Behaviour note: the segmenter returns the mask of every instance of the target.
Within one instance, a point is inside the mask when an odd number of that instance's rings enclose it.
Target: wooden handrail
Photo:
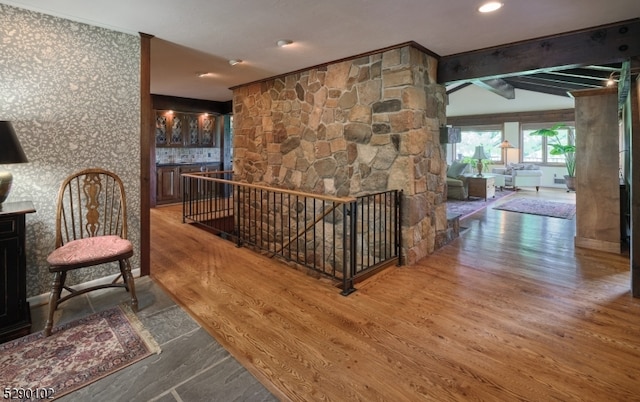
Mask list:
[[[218,171],[183,173],[184,183],[190,190],[186,190],[183,202],[183,222],[191,222],[201,225],[224,238],[234,241],[239,248],[245,244],[273,257],[278,256],[297,265],[342,281],[342,295],[346,296],[354,291],[354,278],[362,277],[395,260],[400,264],[401,239],[400,235],[401,209],[397,190],[393,190],[356,197],[334,197],[216,178],[224,172]],[[361,204],[369,213],[358,216],[356,204]],[[339,220],[335,215],[335,210],[342,206],[344,217]],[[323,220],[333,213],[334,217],[326,223],[334,228],[323,226]],[[362,219],[362,224],[358,227],[358,219]],[[292,243],[298,244],[292,249]],[[299,241],[304,235],[304,242]],[[390,198],[387,193],[395,195]]]
[[[208,177],[209,175],[223,173],[220,171],[211,171],[209,172],[193,172],[180,174],[184,177],[190,177],[219,183],[237,185],[257,189],[287,194],[296,196],[313,198],[336,203],[349,203],[357,201],[355,197],[336,197],[330,196],[284,189],[255,184],[246,183],[237,181]]]

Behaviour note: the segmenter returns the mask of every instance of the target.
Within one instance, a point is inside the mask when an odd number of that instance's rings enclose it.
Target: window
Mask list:
[[[550,152],[552,148],[551,144],[557,140],[547,138],[543,136],[531,136],[530,133],[542,128],[547,128],[551,127],[556,123],[536,123],[534,124],[526,124],[522,125],[522,148],[521,152],[522,156],[522,162],[526,162],[553,165],[564,165],[565,159],[563,155],[551,155]],[[575,131],[574,122],[565,123],[565,127],[558,130],[559,134],[558,139],[561,144],[574,143],[574,135]]]
[[[456,144],[454,152],[458,159],[466,157],[470,157],[474,154],[476,146],[483,146],[485,152],[490,158],[492,162],[502,163],[502,154],[501,149],[497,147],[503,140],[502,126],[478,126],[476,127],[461,127],[461,142]]]

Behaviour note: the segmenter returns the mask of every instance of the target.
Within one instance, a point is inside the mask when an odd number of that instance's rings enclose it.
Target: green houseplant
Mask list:
[[[567,175],[564,176],[566,185],[569,190],[575,191],[575,154],[576,148],[572,140],[572,136],[567,136],[567,143],[563,145],[559,137],[561,133],[558,131],[566,126],[563,124],[556,124],[550,128],[543,128],[530,133],[532,135],[543,136],[547,138],[547,144],[553,148],[548,153],[555,156],[563,155],[565,160],[565,164],[567,171]]]

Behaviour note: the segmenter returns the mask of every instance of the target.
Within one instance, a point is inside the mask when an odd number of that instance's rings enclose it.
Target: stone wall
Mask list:
[[[363,57],[334,63],[265,81],[234,88],[234,167],[236,180],[321,194],[340,196],[356,196],[394,189],[404,189],[403,254],[406,262],[412,263],[434,251],[438,234],[446,231],[445,182],[446,164],[445,155],[439,143],[439,127],[445,123],[445,88],[436,83],[437,60],[416,47],[404,46]]]

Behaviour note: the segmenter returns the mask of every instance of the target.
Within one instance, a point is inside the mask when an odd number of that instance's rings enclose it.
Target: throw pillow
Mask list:
[[[465,170],[467,169],[469,163],[465,163],[453,162],[451,166],[447,169],[447,177],[453,178],[457,178],[462,175]]]

